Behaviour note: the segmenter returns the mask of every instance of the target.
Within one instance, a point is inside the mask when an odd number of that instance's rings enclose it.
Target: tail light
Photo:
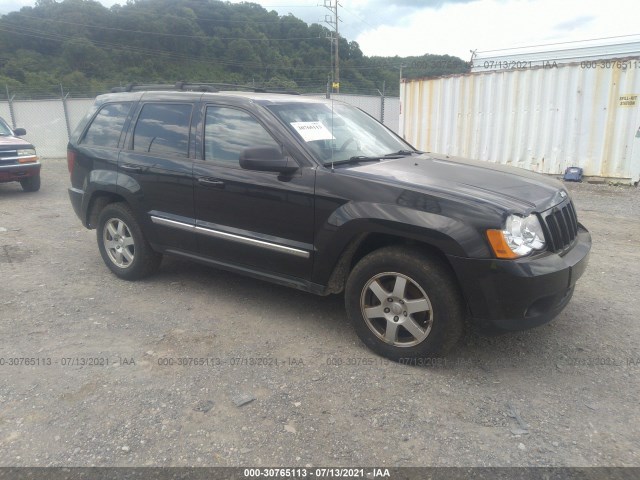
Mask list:
[[[67,152],[67,160],[68,170],[71,176],[75,165],[76,157],[76,153],[74,150],[68,149]]]

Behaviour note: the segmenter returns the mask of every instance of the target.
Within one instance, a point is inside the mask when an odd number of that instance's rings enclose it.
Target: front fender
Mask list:
[[[397,204],[382,204],[367,202],[348,202],[335,210],[317,232],[315,245],[317,254],[314,264],[314,283],[326,284],[341,255],[356,238],[359,242],[371,234],[382,234],[405,238],[430,245],[445,254],[465,257],[488,258],[490,254],[487,243],[480,232],[471,225],[457,218],[444,215],[440,212],[432,212],[405,207]]]

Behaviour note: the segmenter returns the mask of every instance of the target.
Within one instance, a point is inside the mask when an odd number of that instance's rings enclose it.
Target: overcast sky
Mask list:
[[[482,51],[532,45],[636,34],[640,34],[640,2],[634,0],[341,0],[339,29],[342,36],[358,42],[365,55],[398,56],[421,55],[427,53],[456,55],[466,60],[470,59],[470,50]],[[323,23],[329,11],[323,7],[324,0],[254,0],[266,8],[284,14],[291,13],[309,23]],[[33,5],[36,0],[0,0],[0,13],[6,13],[27,5]],[[114,0],[99,0],[106,6],[125,2]]]

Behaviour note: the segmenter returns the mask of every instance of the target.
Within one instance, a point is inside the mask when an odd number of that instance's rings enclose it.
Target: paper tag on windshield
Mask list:
[[[320,140],[331,140],[335,139],[329,130],[320,122],[292,122],[291,124],[294,129],[300,134],[304,141],[308,142]]]

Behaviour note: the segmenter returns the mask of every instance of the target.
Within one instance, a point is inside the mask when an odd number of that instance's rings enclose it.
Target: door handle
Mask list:
[[[140,165],[128,164],[123,164],[119,167],[123,170],[130,172],[139,173],[143,171],[143,167],[139,166]]]
[[[203,185],[206,186],[217,188],[224,188],[225,186],[225,182],[219,179],[208,177],[200,177],[199,179],[198,177],[198,182]]]

